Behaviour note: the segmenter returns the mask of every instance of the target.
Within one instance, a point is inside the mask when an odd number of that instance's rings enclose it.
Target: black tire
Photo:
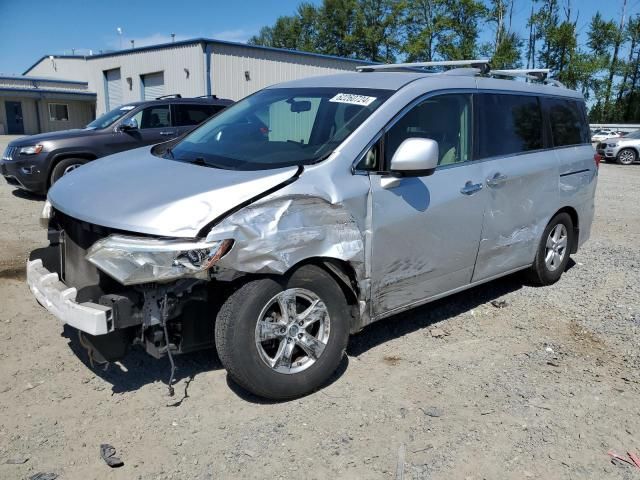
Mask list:
[[[70,167],[82,165],[86,163],[86,159],[74,158],[67,158],[58,162],[54,167],[51,173],[50,178],[50,187],[64,175]]]
[[[531,282],[537,285],[550,285],[558,281],[565,270],[570,257],[571,250],[575,240],[574,233],[573,222],[569,214],[562,212],[553,217],[543,232],[533,265],[528,272],[528,277]],[[547,251],[547,240],[550,234],[559,224],[564,225],[567,233],[567,242],[564,255],[559,265],[553,271],[548,267],[545,258]]]
[[[215,329],[215,342],[219,357],[231,378],[242,387],[255,395],[274,400],[281,400],[299,397],[307,394],[322,386],[339,366],[345,351],[349,334],[349,309],[344,294],[331,275],[319,267],[312,265],[305,265],[288,277],[256,279],[245,283],[224,302],[217,315]],[[329,336],[325,347],[315,362],[303,371],[295,373],[281,373],[274,370],[261,358],[255,338],[256,326],[261,312],[277,294],[292,288],[303,288],[314,293],[325,304],[330,320]]]
[[[634,162],[638,160],[638,154],[634,149],[630,148],[626,148],[621,150],[618,154],[616,158],[617,163],[624,165],[630,165],[634,163]]]

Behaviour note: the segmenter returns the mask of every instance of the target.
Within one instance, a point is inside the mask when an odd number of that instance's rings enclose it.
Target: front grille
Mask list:
[[[80,221],[56,211],[54,216],[59,228],[63,231],[62,254],[63,271],[62,278],[67,286],[74,287],[78,290],[77,302],[92,301],[97,303],[101,295],[108,293],[113,293],[121,288],[115,281],[100,271],[85,258],[87,251],[94,243],[110,234],[109,229]]]
[[[597,149],[605,149],[606,147],[606,143],[599,143],[597,147]]]
[[[13,160],[14,156],[16,156],[17,150],[18,152],[18,147],[14,147],[8,146],[5,150],[2,156],[2,160]]]

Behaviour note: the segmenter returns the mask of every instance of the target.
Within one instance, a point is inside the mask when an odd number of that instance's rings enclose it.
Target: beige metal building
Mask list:
[[[206,39],[194,39],[184,41],[87,56],[44,56],[23,73],[28,76],[42,76],[88,82],[88,90],[97,93],[96,110],[98,115],[123,103],[155,98],[162,95],[179,94],[185,97],[209,95],[238,100],[266,86],[284,81],[315,75],[354,70],[356,66],[368,64],[363,61],[282,49],[254,46],[238,43]]]
[[[95,117],[95,110],[96,94],[89,91],[87,82],[44,78],[32,76],[0,76],[0,134],[30,134],[75,128],[82,128]]]

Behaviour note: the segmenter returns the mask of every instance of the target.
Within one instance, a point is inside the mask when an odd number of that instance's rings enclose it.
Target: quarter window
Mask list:
[[[439,151],[439,165],[445,165],[463,162],[471,159],[470,141],[471,137],[471,96],[466,94],[446,94],[427,99],[413,108],[394,124],[387,133],[385,140],[385,157],[388,163],[402,142],[409,138],[426,138],[434,140],[438,143]]]
[[[174,122],[176,126],[188,126],[197,125],[208,119],[208,118],[222,109],[222,107],[210,105],[180,104],[175,104],[174,107],[175,118]]]
[[[477,103],[478,119],[478,158],[484,158],[514,154],[543,149],[543,127],[542,114],[538,98],[533,96],[495,94],[479,94]]]
[[[158,105],[145,108],[134,115],[133,118],[137,121],[139,129],[162,128],[169,127],[171,126],[169,107],[168,105]]]
[[[559,99],[545,99],[545,107],[548,112],[554,146],[558,147],[565,146],[576,145],[589,142],[590,137],[582,103],[573,100]]]
[[[49,115],[50,121],[68,121],[69,119],[68,104],[48,103]]]

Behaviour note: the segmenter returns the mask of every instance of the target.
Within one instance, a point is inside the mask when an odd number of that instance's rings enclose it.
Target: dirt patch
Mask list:
[[[24,284],[24,260],[32,249],[46,245],[46,234],[38,225],[40,203],[16,198],[8,186],[0,186],[0,285],[0,479],[26,479],[38,472],[54,472],[63,479],[151,480],[229,478],[363,478],[375,480],[393,478],[401,462],[405,479],[442,479],[603,478],[621,480],[634,478],[630,467],[611,465],[606,451],[638,451],[640,426],[637,403],[640,393],[640,250],[637,246],[640,212],[640,165],[622,168],[604,163],[600,170],[596,217],[589,242],[573,258],[576,263],[553,287],[533,288],[513,277],[490,283],[370,326],[351,339],[351,356],[329,385],[306,397],[288,402],[264,402],[240,390],[220,367],[213,351],[177,356],[176,397],[167,397],[168,359],[155,360],[135,348],[119,365],[112,365],[105,371],[91,368],[72,328],[64,328],[39,305]],[[125,466],[111,470],[100,457],[99,445],[112,444]],[[10,458],[29,458],[23,464],[4,464]]]

